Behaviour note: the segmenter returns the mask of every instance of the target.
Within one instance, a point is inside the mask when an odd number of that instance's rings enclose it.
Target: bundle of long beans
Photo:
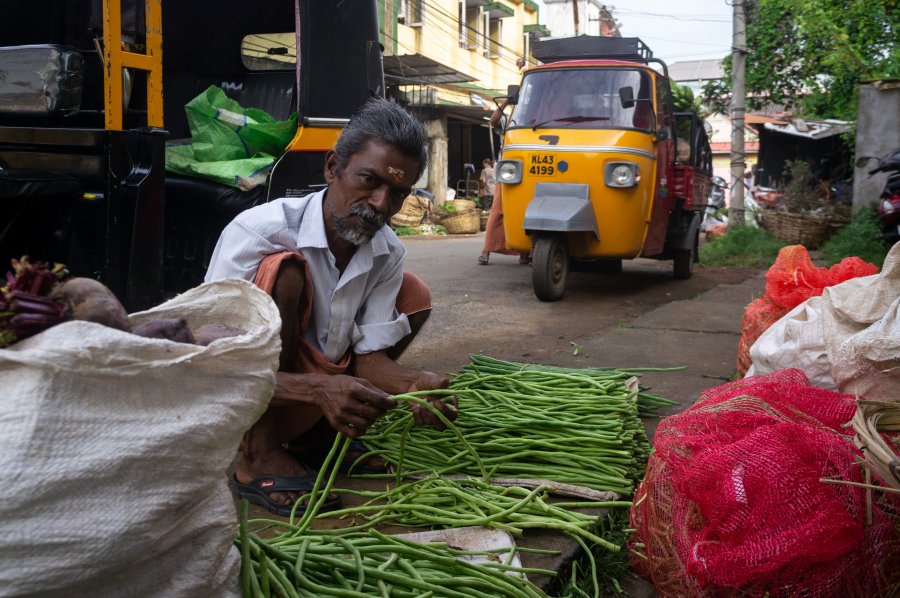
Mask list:
[[[539,479],[630,495],[642,475],[650,449],[638,410],[639,391],[625,384],[634,372],[626,370],[566,370],[562,368],[530,367],[474,355],[473,362],[454,378],[449,389],[431,394],[453,394],[459,401],[459,415],[453,432],[412,426],[412,415],[408,409],[396,409],[377,422],[363,439],[366,446],[398,469],[398,476],[461,474],[484,477]],[[645,393],[646,400],[663,404],[664,400]],[[428,394],[420,392],[394,397],[402,402],[407,396]]]
[[[376,492],[341,490],[336,492],[364,497],[368,499],[364,504],[321,515],[328,518],[352,516],[354,521],[364,520],[350,527],[326,532],[341,534],[386,525],[447,528],[479,526],[503,530],[518,536],[528,529],[552,529],[571,537],[583,548],[595,589],[595,597],[600,595],[598,580],[605,573],[599,570],[591,546],[618,553],[622,548],[595,533],[598,526],[598,515],[582,511],[588,509],[630,508],[631,501],[596,501],[550,502],[546,486],[542,486],[529,490],[516,486],[506,487],[495,486],[474,478],[455,480],[434,475],[420,480],[401,484],[384,492]]]
[[[597,525],[597,516],[572,509],[603,509],[632,506],[630,501],[601,501],[549,502],[548,489],[542,486],[530,490],[515,486],[500,487],[472,478],[454,480],[434,475],[423,479],[401,484],[384,492],[340,490],[336,492],[364,497],[368,499],[364,504],[320,515],[327,518],[353,516],[354,520],[365,520],[349,528],[334,531],[338,533],[368,529],[378,525],[395,525],[415,527],[455,527],[478,526],[500,529],[519,536],[526,529],[553,529],[576,538],[599,544],[616,553],[620,548],[591,532]]]
[[[323,596],[479,596],[544,597],[544,593],[526,579],[522,573],[556,574],[550,570],[517,568],[500,562],[486,564],[466,561],[457,557],[482,554],[500,561],[493,553],[456,550],[445,543],[418,543],[380,533],[374,530],[338,535],[323,535],[308,533],[275,541],[262,540],[256,534],[244,533],[238,542],[245,554],[244,596],[318,597]]]
[[[332,488],[338,468],[331,465],[344,460],[350,440],[339,436],[322,467],[307,501],[308,507],[296,523],[292,515],[290,523],[267,520],[247,521],[247,502],[242,503],[240,533],[236,542],[242,552],[242,586],[244,596],[249,597],[366,596],[506,596],[518,598],[539,598],[546,595],[523,576],[529,573],[556,575],[553,571],[512,567],[491,553],[456,550],[445,543],[418,543],[382,534],[372,528],[362,533],[343,529],[334,535],[313,531],[310,526]],[[250,530],[250,525],[280,528],[273,537],[265,538]],[[479,563],[463,561],[458,556],[483,555],[497,562]]]
[[[481,355],[470,355],[471,364],[462,367],[462,372],[474,372],[482,374],[507,374],[522,371],[536,371],[565,374],[574,374],[596,378],[603,381],[614,379],[625,381],[632,377],[640,377],[642,372],[670,371],[677,371],[684,368],[629,368],[625,369],[609,368],[569,368],[539,364],[531,364],[502,360]],[[677,403],[656,394],[648,392],[646,388],[640,387],[637,396],[638,411],[641,416],[653,416],[657,410]]]

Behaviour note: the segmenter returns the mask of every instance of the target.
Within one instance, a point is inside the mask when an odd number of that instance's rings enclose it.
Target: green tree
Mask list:
[[[750,0],[747,4],[747,55],[745,75],[748,109],[759,109],[769,102],[789,105],[797,115],[855,120],[858,84],[866,79],[900,77],[900,0]],[[724,60],[726,79],[708,83],[704,90],[704,102],[717,112],[727,113],[730,100],[731,78],[731,55]]]

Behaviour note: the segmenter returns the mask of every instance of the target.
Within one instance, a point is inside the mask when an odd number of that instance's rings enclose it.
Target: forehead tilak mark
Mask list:
[[[394,166],[387,166],[388,172],[394,177],[397,182],[400,182],[405,175],[405,171],[403,169],[392,167]]]

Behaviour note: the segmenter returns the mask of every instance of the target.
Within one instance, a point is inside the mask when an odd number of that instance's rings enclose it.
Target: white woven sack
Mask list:
[[[866,400],[885,401],[900,401],[900,243],[896,243],[890,251],[879,274],[855,279],[827,288],[823,292],[823,320],[827,350],[832,366],[832,376],[840,392],[855,394]]]
[[[280,344],[280,319],[272,298],[246,281],[226,280],[204,284],[160,306],[131,316],[134,324],[161,317],[186,317],[192,329],[207,323],[229,324],[248,331],[240,336],[217,340],[207,347],[140,337],[88,322],[66,322],[0,352],[0,552],[0,595],[169,597],[238,595],[239,554],[233,546],[237,518],[225,475],[245,430],[260,416],[272,394]]]
[[[750,348],[752,365],[745,376],[768,374],[780,369],[797,368],[803,370],[812,385],[831,390],[836,388],[831,372],[831,364],[826,351],[821,309],[821,296],[814,296],[797,306],[763,332]]]

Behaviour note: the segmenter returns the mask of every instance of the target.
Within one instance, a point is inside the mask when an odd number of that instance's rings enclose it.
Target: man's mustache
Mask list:
[[[379,228],[383,226],[385,222],[385,217],[370,206],[363,204],[356,204],[350,207],[349,214],[352,215],[357,215],[367,223]]]

